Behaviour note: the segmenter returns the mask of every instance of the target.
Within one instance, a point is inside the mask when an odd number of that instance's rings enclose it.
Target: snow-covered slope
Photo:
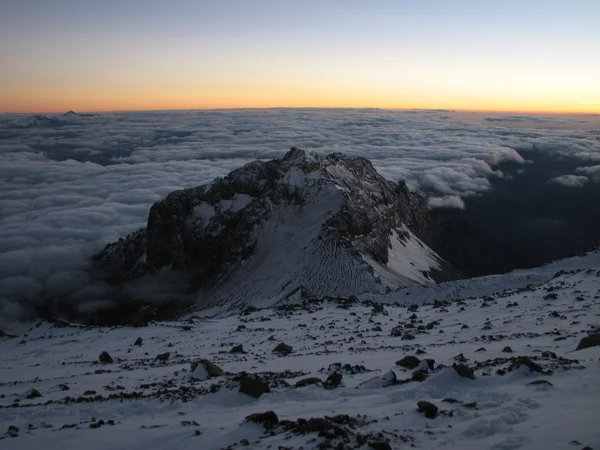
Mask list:
[[[383,293],[406,286],[431,283],[455,276],[450,267],[420,239],[429,236],[427,208],[424,199],[408,190],[404,184],[390,182],[379,175],[368,160],[335,154],[324,157],[294,148],[281,159],[251,163],[207,185],[175,192],[155,204],[150,211],[147,228],[107,247],[95,257],[99,265],[108,272],[114,282],[123,283],[171,270],[187,273],[189,280],[188,290],[198,292],[198,305],[204,307],[225,305],[229,308],[238,308],[242,305],[267,306],[283,301],[303,288],[318,297],[359,295],[367,293]]]
[[[582,339],[599,333],[600,297],[600,271],[590,267],[596,254],[564,261],[559,272],[547,278],[547,268],[520,272],[520,277],[546,278],[541,284],[502,292],[503,279],[510,287],[515,275],[479,278],[479,287],[499,292],[477,299],[446,301],[442,296],[435,305],[403,306],[361,302],[362,298],[319,300],[306,298],[298,303],[257,310],[253,308],[219,320],[193,316],[184,321],[155,323],[143,328],[97,328],[41,323],[19,338],[0,337],[0,431],[0,449],[78,448],[95,449],[300,449],[330,448],[357,449],[510,449],[599,448],[598,418],[600,414],[600,346],[576,350]],[[113,363],[99,363],[99,355],[106,350]],[[270,392],[261,393],[261,381],[267,384]]]

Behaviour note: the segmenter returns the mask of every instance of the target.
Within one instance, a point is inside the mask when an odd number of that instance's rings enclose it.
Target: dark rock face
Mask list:
[[[431,263],[409,274],[396,274],[399,285],[455,279],[456,273],[424,243],[432,240],[426,201],[420,195],[410,192],[404,183],[394,183],[381,177],[367,159],[350,157],[337,153],[322,157],[293,147],[283,158],[264,162],[252,162],[207,185],[173,192],[151,206],[146,227],[106,247],[94,257],[97,266],[108,275],[110,281],[117,284],[156,274],[165,267],[184,275],[188,282],[187,292],[207,291],[235,275],[242,265],[260,250],[268,238],[260,233],[276,215],[284,214],[292,224],[297,221],[293,214],[303,217],[306,226],[317,231],[308,246],[302,243],[304,250],[318,261],[320,255],[333,255],[349,267],[334,273],[339,279],[337,283],[323,283],[308,263],[297,268],[299,272],[290,277],[297,280],[296,288],[303,286],[322,296],[347,296],[354,293],[361,294],[356,286],[349,286],[342,277],[352,280],[360,279],[362,292],[389,289],[374,274],[370,264],[387,265],[390,261],[391,239],[421,246]],[[375,263],[365,262],[361,255],[367,257]],[[335,267],[336,259],[327,267]]]

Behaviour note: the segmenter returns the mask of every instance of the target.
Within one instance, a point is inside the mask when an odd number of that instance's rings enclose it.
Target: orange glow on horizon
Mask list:
[[[589,114],[600,113],[600,102],[569,102],[561,98],[544,99],[534,98],[515,99],[497,96],[463,98],[447,95],[393,93],[373,91],[350,91],[346,89],[322,88],[299,88],[245,89],[245,87],[209,90],[184,88],[120,87],[113,89],[63,86],[39,87],[25,86],[0,93],[0,113],[57,113],[72,110],[83,112],[141,111],[160,110],[196,110],[260,108],[370,108],[393,109],[444,109],[479,112],[508,112],[570,114]]]

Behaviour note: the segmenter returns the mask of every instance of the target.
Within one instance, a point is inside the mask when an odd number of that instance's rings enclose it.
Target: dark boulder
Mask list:
[[[170,357],[170,352],[166,352],[162,354],[158,354],[155,359],[157,361],[166,362]]]
[[[250,396],[257,399],[265,393],[270,393],[270,389],[268,384],[257,378],[248,377],[240,380],[240,387],[239,392]]]
[[[419,412],[424,413],[425,417],[429,419],[433,419],[437,416],[438,412],[438,407],[433,404],[433,403],[426,401],[419,401],[417,404]]]
[[[396,361],[396,365],[409,369],[413,369],[417,367],[421,361],[420,359],[414,356],[405,356],[400,360]]]
[[[474,369],[464,364],[460,363],[454,363],[452,367],[454,368],[454,369],[461,377],[471,379],[475,379],[474,370]]]
[[[293,350],[294,349],[290,346],[284,343],[279,343],[273,350],[273,352],[278,353],[284,355],[290,354]]]
[[[279,422],[278,417],[275,412],[271,411],[266,411],[268,412],[251,414],[245,418],[244,422],[250,422],[257,423],[263,425],[267,429],[271,429],[275,427]]]
[[[600,345],[600,334],[594,334],[585,337],[581,339],[576,349],[576,351]]]
[[[295,387],[299,388],[300,387],[304,387],[310,385],[318,384],[322,384],[322,380],[320,378],[316,377],[308,377],[310,378],[305,378],[295,383]]]
[[[99,359],[100,363],[106,364],[110,364],[113,363],[113,360],[109,353],[105,351],[104,351],[99,355]]]

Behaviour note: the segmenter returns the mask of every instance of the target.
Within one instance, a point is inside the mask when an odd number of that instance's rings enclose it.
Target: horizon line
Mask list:
[[[81,110],[77,111],[73,109],[57,111],[24,111],[20,112],[12,111],[1,111],[0,115],[11,115],[64,114],[70,111],[77,113],[92,113],[99,114],[122,113],[145,112],[175,112],[198,111],[225,111],[248,110],[267,110],[282,109],[297,110],[301,109],[322,110],[371,110],[394,111],[420,111],[456,113],[491,113],[534,114],[573,115],[589,115],[596,116],[600,115],[600,108],[586,111],[584,110],[567,110],[507,109],[467,109],[445,108],[420,108],[416,107],[396,108],[387,108],[374,106],[370,107],[324,106],[269,106],[267,107],[235,107],[213,108],[185,108],[131,109]]]

